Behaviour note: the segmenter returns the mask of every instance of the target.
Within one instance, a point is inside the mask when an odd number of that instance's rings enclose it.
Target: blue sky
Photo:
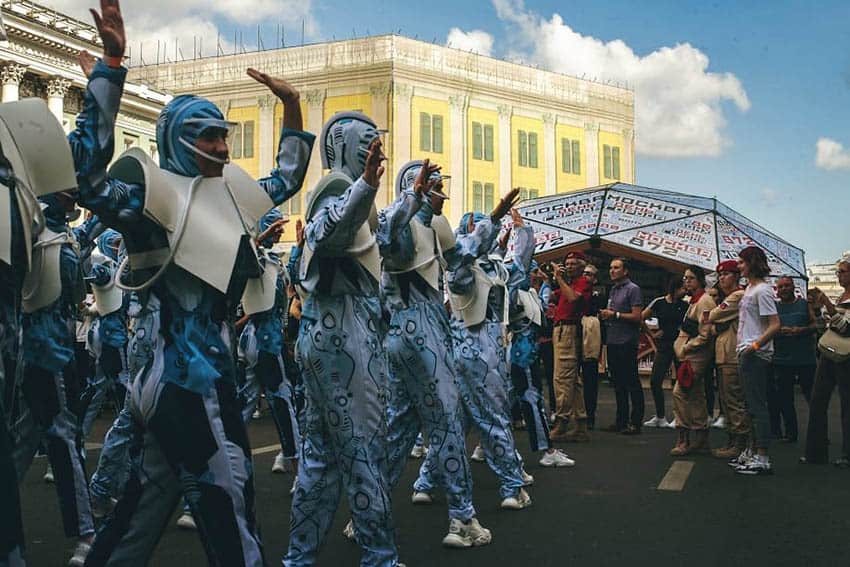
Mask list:
[[[635,86],[637,100],[637,183],[716,197],[806,251],[808,262],[834,260],[850,247],[845,226],[850,199],[847,193],[850,163],[850,132],[846,110],[850,105],[850,2],[744,2],[624,1],[477,0],[470,2],[431,0],[422,4],[384,0],[359,3],[337,0],[149,0],[124,4],[132,39],[182,37],[181,45],[192,45],[192,34],[204,35],[207,47],[213,45],[216,32],[232,41],[234,28],[242,30],[246,43],[255,43],[257,25],[261,25],[267,46],[274,42],[278,22],[284,26],[289,42],[298,42],[303,19],[309,41],[399,31],[404,35],[445,44],[453,27],[461,34],[478,30],[471,43],[488,37],[480,49],[496,57],[520,59],[557,70],[627,81]],[[79,16],[95,0],[45,0],[50,4]],[[678,119],[697,125],[692,128],[673,128]],[[701,57],[708,61],[706,69],[699,66]],[[691,155],[675,155],[683,147]]]

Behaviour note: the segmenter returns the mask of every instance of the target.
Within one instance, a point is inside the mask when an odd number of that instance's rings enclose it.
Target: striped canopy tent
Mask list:
[[[521,215],[535,230],[536,247],[535,256],[539,261],[561,260],[569,250],[597,250],[613,256],[624,256],[674,272],[681,272],[686,265],[694,264],[712,272],[720,261],[737,258],[738,251],[749,245],[759,246],[767,252],[772,276],[791,275],[799,289],[805,290],[806,269],[803,250],[794,246],[715,199],[622,183],[613,183],[576,192],[522,201],[517,208]]]

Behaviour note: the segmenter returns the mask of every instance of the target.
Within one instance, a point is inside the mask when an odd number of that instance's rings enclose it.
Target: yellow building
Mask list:
[[[442,165],[444,173],[451,175],[449,217],[454,223],[467,210],[488,211],[510,187],[521,187],[524,198],[549,195],[620,180],[634,183],[634,95],[631,91],[394,35],[387,35],[132,68],[131,79],[172,94],[193,93],[208,97],[221,107],[229,119],[241,123],[231,137],[232,158],[254,175],[264,176],[273,166],[283,106],[244,73],[248,66],[290,80],[301,91],[306,130],[319,134],[323,123],[338,110],[359,110],[372,117],[380,127],[388,130],[385,149],[390,162],[377,202],[379,208],[392,202],[396,169],[409,159],[428,158]],[[309,189],[322,174],[318,140],[304,188]],[[294,216],[302,214],[305,190],[283,208]]]

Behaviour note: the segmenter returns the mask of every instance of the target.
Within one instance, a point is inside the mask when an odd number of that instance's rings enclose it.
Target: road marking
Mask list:
[[[673,491],[682,491],[689,476],[695,465],[695,461],[675,461],[657,487],[658,490]]]
[[[271,445],[254,449],[252,451],[252,455],[258,455],[265,454],[273,452],[276,452],[280,450],[280,445],[278,444],[276,445]]]

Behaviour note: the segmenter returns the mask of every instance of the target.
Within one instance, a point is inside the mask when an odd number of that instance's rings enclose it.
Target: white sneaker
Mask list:
[[[412,504],[433,504],[433,498],[431,494],[424,492],[415,491],[412,496]]]
[[[91,510],[93,518],[98,520],[102,519],[111,513],[117,503],[116,498],[100,498],[92,495],[91,500]]]
[[[643,423],[643,427],[652,427],[659,428],[664,427],[668,424],[664,417],[654,416],[653,418]]]
[[[727,463],[731,468],[735,469],[748,463],[754,458],[751,449],[748,447],[741,451],[741,452],[738,456],[731,459]]]
[[[78,541],[73,554],[68,563],[68,567],[83,567],[86,559],[91,549],[91,545],[84,541]]]
[[[523,485],[527,487],[528,486],[530,486],[534,484],[534,477],[530,474],[523,468],[521,469]]]
[[[255,409],[252,415],[252,419],[257,420],[255,419],[260,419],[262,416],[261,412],[258,407],[257,409]]]
[[[773,474],[771,464],[768,458],[756,455],[751,459],[735,468],[735,473],[745,475],[769,475]]]
[[[668,422],[667,427],[668,428],[672,429],[676,429],[678,427],[677,422],[678,421],[674,418],[673,420]]]
[[[294,479],[291,487],[289,493],[290,495],[294,495],[298,487],[298,479],[297,474]]]
[[[474,546],[482,546],[491,543],[492,539],[491,531],[481,526],[476,518],[472,518],[466,523],[458,519],[450,519],[449,533],[444,537],[442,542],[444,546],[454,548],[466,548]]]
[[[416,445],[411,449],[410,456],[411,458],[420,459],[425,457],[427,453],[427,448],[423,445]]]
[[[350,519],[343,530],[343,535],[349,540],[355,540],[355,534],[353,526],[353,521]]]
[[[48,463],[46,471],[43,477],[44,482],[47,483],[55,483],[54,476],[52,469],[52,466]]]
[[[287,469],[285,460],[281,451],[275,457],[273,465],[271,469],[272,473],[284,473]]]
[[[539,464],[544,467],[571,467],[575,466],[575,461],[566,454],[561,451],[556,449],[554,452],[546,452],[540,460]]]
[[[177,526],[183,529],[190,530],[197,530],[197,526],[191,513],[185,510],[178,519],[176,523]]]
[[[726,427],[726,420],[725,416],[721,415],[711,424],[711,428],[723,429],[727,428]]]
[[[532,503],[531,498],[524,489],[521,489],[515,497],[509,497],[502,500],[501,505],[501,509],[514,510],[520,510],[529,507]]]
[[[485,456],[483,448],[477,444],[474,450],[469,459],[476,462],[485,462]]]

